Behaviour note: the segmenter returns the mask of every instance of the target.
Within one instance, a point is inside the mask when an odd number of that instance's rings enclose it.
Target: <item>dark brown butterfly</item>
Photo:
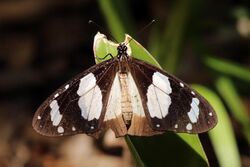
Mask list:
[[[126,135],[147,136],[164,133],[166,131],[170,131],[192,133],[200,133],[205,132],[214,127],[217,122],[217,118],[213,109],[205,99],[181,80],[156,67],[145,62],[134,58],[127,54],[127,48],[126,44],[122,43],[117,47],[118,55],[108,60],[93,66],[75,77],[57,90],[39,107],[35,114],[33,121],[33,126],[36,131],[47,136],[54,136],[71,135],[81,133],[85,133],[91,136],[99,137],[100,133],[108,128],[112,129],[117,137]]]

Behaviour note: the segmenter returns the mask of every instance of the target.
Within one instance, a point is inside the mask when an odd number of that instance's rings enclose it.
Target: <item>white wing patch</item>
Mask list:
[[[147,134],[149,126],[148,128],[147,124],[144,110],[141,97],[135,82],[130,72],[125,75],[118,72],[115,77],[113,84],[111,88],[105,116],[104,121],[107,121],[112,130],[116,133],[116,136],[123,136],[126,134],[134,135],[138,135]],[[128,130],[126,126],[129,121],[131,123]]]
[[[89,74],[85,76],[82,78],[81,78],[78,90],[77,89],[77,93],[80,97],[81,96],[96,86],[96,79],[93,73],[89,73]]]
[[[78,103],[79,106],[81,110],[81,114],[83,118],[87,119],[89,114],[91,103],[93,97],[94,89],[92,89],[85,94],[80,97],[82,98],[79,98]]]
[[[156,95],[154,90],[154,86],[152,84],[148,87],[147,94],[147,106],[151,117],[163,118],[162,117],[162,113],[161,115],[160,109]]]
[[[117,73],[114,79],[114,81],[110,91],[109,99],[108,101],[107,108],[104,120],[105,121],[113,119],[117,118],[115,117],[122,114],[121,111],[121,89],[119,79],[118,73]]]
[[[99,86],[97,86],[94,88],[93,95],[89,111],[88,120],[93,120],[94,118],[99,119],[100,115],[101,115],[102,107],[103,103],[102,105],[102,94],[100,89]]]
[[[166,76],[158,72],[155,72],[152,77],[153,83],[153,84],[167,94],[170,94],[172,91],[172,89],[170,85],[169,78]]]
[[[148,87],[147,94],[147,106],[151,117],[156,117],[160,119],[165,117],[167,116],[169,107],[171,103],[171,99],[169,95],[172,91],[168,77],[158,72],[155,72],[152,77],[153,83]]]
[[[80,97],[78,101],[78,104],[81,110],[81,113],[82,117],[88,120],[99,119],[102,109],[102,94],[100,89],[98,85],[96,85],[96,79],[94,75],[94,74],[91,73],[87,75],[80,80],[79,89],[78,87],[77,93]]]
[[[53,127],[54,126],[58,126],[62,118],[62,116],[59,111],[59,106],[57,102],[57,100],[53,100],[50,104],[51,112],[50,110],[50,115]]]
[[[196,123],[198,121],[199,113],[199,106],[198,108],[199,103],[199,99],[197,98],[192,98],[191,107],[189,113],[188,111],[188,116],[190,120],[192,123]]]
[[[131,99],[132,106],[133,112],[133,114],[137,114],[137,116],[144,117],[145,115],[144,110],[142,105],[142,101],[136,85],[134,80],[131,74],[132,73],[128,73],[128,82],[129,92]]]

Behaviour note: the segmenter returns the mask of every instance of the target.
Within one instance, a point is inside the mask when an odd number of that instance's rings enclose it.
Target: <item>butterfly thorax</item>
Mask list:
[[[127,46],[125,44],[121,43],[117,48],[117,54],[118,52],[117,57],[119,66],[119,70],[117,70],[121,73],[127,73],[128,71],[128,61]]]
[[[120,58],[120,60],[125,58],[126,60],[128,58],[127,49],[127,48],[126,44],[122,43],[121,42],[117,48],[117,54],[118,52],[117,56],[119,60]]]

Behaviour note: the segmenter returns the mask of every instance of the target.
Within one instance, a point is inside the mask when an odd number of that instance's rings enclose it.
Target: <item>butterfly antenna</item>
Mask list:
[[[143,31],[144,33],[144,30],[148,28],[150,26],[156,21],[154,19],[152,20],[140,30],[136,33],[136,36],[139,36]],[[129,44],[133,39],[132,37],[125,45]]]
[[[87,21],[89,22],[87,23],[92,24],[95,26],[100,30],[101,30],[109,35],[112,39],[114,41],[117,43],[119,43],[111,34],[110,32],[109,32],[101,26],[92,20]]]

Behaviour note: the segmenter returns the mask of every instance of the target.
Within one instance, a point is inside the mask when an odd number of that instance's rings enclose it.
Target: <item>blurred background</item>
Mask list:
[[[50,167],[107,166],[111,167],[128,166],[135,166],[129,151],[123,139],[114,139],[113,134],[108,132],[102,139],[95,140],[85,135],[77,135],[72,137],[52,138],[44,137],[38,134],[32,129],[31,122],[34,113],[41,103],[56,89],[75,75],[95,64],[92,48],[94,34],[99,31],[107,35],[111,34],[119,41],[123,41],[124,33],[128,33],[138,41],[157,59],[164,69],[174,74],[189,84],[196,83],[196,87],[207,91],[210,98],[220,111],[215,110],[219,115],[219,133],[215,133],[208,136],[201,136],[201,140],[211,166],[227,166],[227,161],[234,166],[250,167],[250,13],[250,2],[246,0],[223,1],[207,0],[202,1],[194,0],[163,1],[157,0],[138,1],[106,0],[93,1],[89,0],[73,0],[69,1],[55,0],[21,0],[17,1],[0,1],[0,154],[0,167]],[[153,19],[157,21],[142,32],[137,33],[146,25]],[[98,28],[87,23],[91,19],[104,28]]]

